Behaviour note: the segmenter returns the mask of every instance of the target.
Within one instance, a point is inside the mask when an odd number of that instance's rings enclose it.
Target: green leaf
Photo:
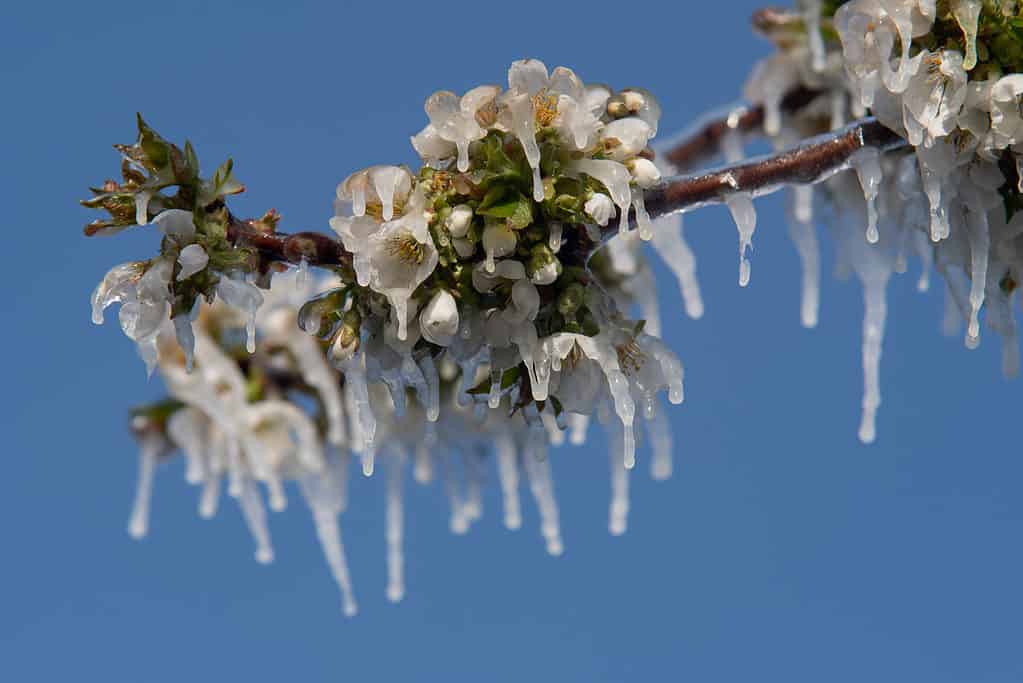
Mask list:
[[[502,391],[508,389],[519,379],[521,371],[519,366],[515,366],[504,371],[501,378],[500,387]],[[472,395],[488,394],[490,392],[492,381],[488,378],[475,387],[466,392]]]
[[[498,187],[489,190],[476,212],[482,215],[506,219],[509,227],[514,230],[519,230],[531,224],[533,220],[533,205],[532,201],[516,190],[510,194]]]

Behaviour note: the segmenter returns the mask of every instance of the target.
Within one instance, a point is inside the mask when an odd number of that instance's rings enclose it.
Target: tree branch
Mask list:
[[[231,215],[228,224],[227,237],[233,244],[246,246],[256,249],[267,261],[287,263],[298,265],[305,261],[308,265],[349,269],[353,267],[353,255],[345,250],[340,240],[326,234],[315,232],[302,232],[291,234],[269,231],[258,227],[253,220],[243,220]]]
[[[891,151],[907,146],[906,141],[872,117],[860,120],[838,131],[811,139],[794,148],[771,155],[759,157],[707,172],[665,178],[645,192],[644,203],[651,218],[723,202],[729,197],[744,193],[755,197],[768,194],[788,185],[804,185],[818,183],[851,166],[854,155],[862,149],[873,148],[882,151]]]
[[[719,153],[723,139],[731,133],[758,134],[762,129],[765,118],[765,110],[763,104],[751,107],[737,108],[727,115],[698,124],[697,128],[662,155],[679,171],[686,171],[715,156]],[[804,108],[820,95],[821,91],[800,87],[787,93],[782,99],[780,105],[781,112],[794,113]]]

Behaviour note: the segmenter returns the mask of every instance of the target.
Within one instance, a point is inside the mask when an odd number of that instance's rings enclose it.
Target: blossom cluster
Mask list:
[[[643,205],[643,192],[660,178],[647,142],[656,134],[660,108],[650,92],[584,85],[571,70],[527,60],[512,64],[507,90],[483,85],[460,97],[440,91],[426,101],[429,124],[411,139],[424,167],[376,166],[351,174],[337,188],[337,214],[329,221],[347,258],[324,277],[311,276],[303,253],[292,275],[228,231],[236,224],[223,199],[239,188],[227,164],[211,181],[201,179],[191,146],[180,152],[140,122],[140,139],[125,154],[125,184],[107,182],[88,205],[108,209],[113,219],[86,232],[105,234],[136,225],[155,225],[163,236],[158,257],[113,267],[93,293],[93,320],[101,324],[105,308],[119,302],[121,325],[152,371],[157,368],[171,397],[136,411],[133,424],[142,446],[138,487],[129,529],[136,538],[147,533],[155,468],[170,452],[184,453],[187,480],[201,487],[199,510],[204,518],[214,514],[224,479],[253,535],[260,563],[274,558],[261,487],[274,511],[286,507],[286,481],[298,482],[349,615],[356,607],[337,520],[346,502],[347,462],[356,457],[368,477],[383,463],[388,473],[388,598],[403,597],[401,488],[406,463],[422,483],[441,472],[451,504],[450,529],[462,534],[481,513],[484,464],[495,459],[502,486],[506,526],[520,526],[519,480],[526,479],[536,500],[547,550],[556,556],[563,548],[547,449],[554,444],[584,442],[592,416],[599,418],[610,436],[612,488],[608,527],[616,535],[626,530],[628,471],[634,466],[637,435],[650,443],[654,478],[666,478],[671,472],[671,439],[660,396],[682,402],[682,364],[660,339],[655,284],[640,247],[653,233]],[[273,237],[278,217],[272,212],[245,228]],[[676,254],[680,245],[669,238],[656,244]]]

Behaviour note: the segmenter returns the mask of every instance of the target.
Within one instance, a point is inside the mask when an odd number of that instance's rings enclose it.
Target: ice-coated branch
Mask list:
[[[696,125],[693,131],[686,135],[663,154],[664,158],[680,171],[692,169],[720,152],[723,140],[730,135],[753,135],[762,133],[766,116],[765,105],[746,106],[736,107],[724,116],[712,118]],[[788,92],[781,100],[779,108],[782,113],[790,114],[802,109],[823,93],[819,91],[804,87],[799,87]]]
[[[864,149],[874,149],[884,152],[906,147],[905,140],[873,118],[865,118],[835,132],[813,138],[791,149],[705,172],[664,178],[645,192],[644,203],[651,218],[694,209],[710,204],[723,203],[729,198],[740,195],[755,197],[771,193],[785,186],[816,184],[849,167],[856,153]]]
[[[227,230],[227,238],[232,244],[250,247],[258,251],[265,261],[302,265],[303,262],[309,265],[347,269],[352,269],[352,254],[346,251],[339,240],[323,233],[308,231],[289,234],[261,229],[256,221],[240,219],[232,215],[229,220]]]

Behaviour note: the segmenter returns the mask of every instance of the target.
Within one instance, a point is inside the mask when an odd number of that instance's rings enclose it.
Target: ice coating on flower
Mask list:
[[[408,199],[413,181],[410,172],[404,167],[382,165],[368,168],[350,175],[338,186],[337,195],[340,200],[351,203],[353,215],[357,217],[365,216],[368,211],[389,222],[394,216],[396,207],[400,208]]]
[[[601,193],[594,193],[592,197],[586,201],[584,208],[585,212],[592,218],[595,223],[601,226],[606,226],[609,220],[614,213],[614,203],[608,195]]]
[[[263,301],[263,296],[252,283],[238,280],[227,277],[222,277],[217,286],[217,295],[229,305],[237,309],[247,315],[248,321],[246,325],[247,338],[246,345],[247,350],[252,354],[255,350],[256,316],[258,310]]]
[[[432,298],[420,315],[420,329],[424,338],[433,343],[442,346],[449,346],[459,328],[459,315],[456,301],[448,290],[440,290]]]
[[[178,257],[178,261],[180,269],[176,278],[179,281],[184,280],[205,269],[209,261],[209,256],[200,244],[190,244],[182,249]]]
[[[429,126],[418,134],[417,138],[424,149],[435,150],[440,148],[440,144],[427,139],[434,134],[442,140],[454,145],[457,152],[457,169],[464,172],[469,169],[468,147],[471,143],[481,139],[486,135],[486,123],[492,112],[496,107],[496,99],[500,92],[500,87],[492,85],[484,85],[470,90],[459,99],[455,94],[448,91],[440,91],[434,94],[426,101],[425,110],[430,119]]]
[[[92,298],[92,320],[95,325],[103,324],[104,320],[103,312],[108,306],[125,301],[129,297],[134,297],[137,284],[144,271],[145,264],[137,262],[131,262],[116,266],[109,271],[94,291]]]

